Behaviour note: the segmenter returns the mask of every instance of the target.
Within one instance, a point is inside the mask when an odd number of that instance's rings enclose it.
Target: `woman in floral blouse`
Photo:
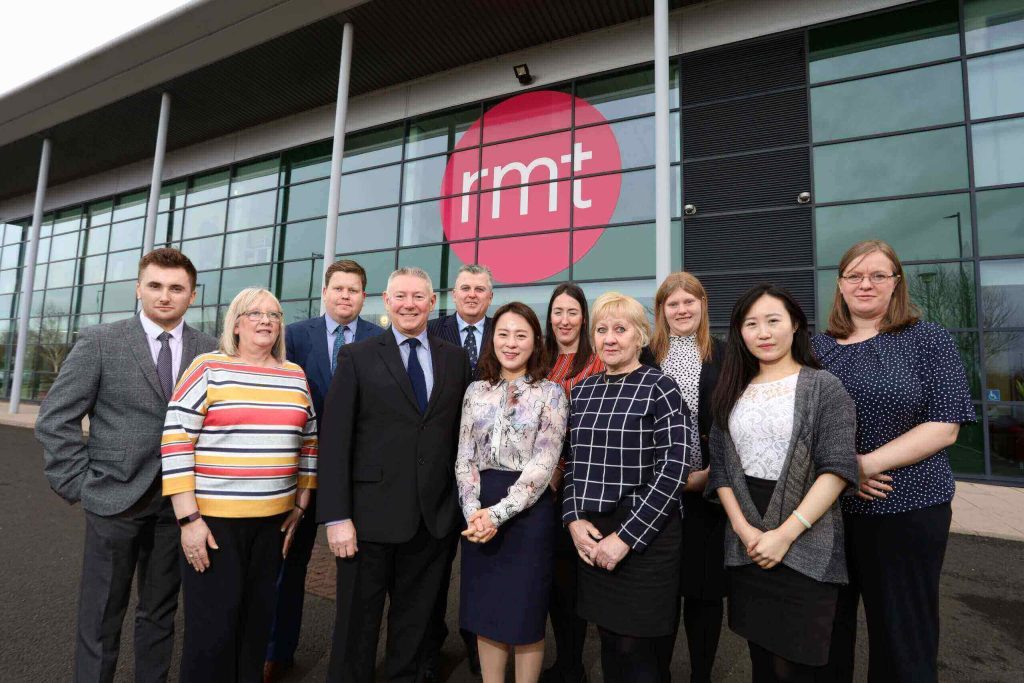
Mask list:
[[[509,651],[515,652],[516,681],[538,681],[543,660],[545,624],[550,589],[556,527],[551,522],[555,500],[548,486],[559,459],[568,417],[568,402],[561,386],[544,378],[547,373],[540,323],[530,307],[514,301],[499,308],[494,318],[494,339],[485,344],[477,369],[480,379],[468,387],[464,400],[455,474],[467,527],[463,534],[460,609],[460,628],[477,634],[483,683],[504,682]]]

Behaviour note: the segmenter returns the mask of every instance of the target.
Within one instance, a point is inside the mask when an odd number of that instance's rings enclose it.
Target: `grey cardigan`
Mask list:
[[[855,485],[859,482],[855,446],[856,420],[855,405],[838,379],[829,372],[804,367],[797,380],[794,408],[793,437],[775,489],[763,519],[752,501],[740,459],[729,433],[715,424],[710,437],[710,473],[705,495],[711,500],[718,500],[717,489],[726,487],[731,488],[747,521],[757,528],[767,531],[781,526],[798,506],[820,474],[832,473]],[[844,548],[843,520],[838,499],[818,520],[793,543],[781,563],[820,582],[846,584],[848,580]],[[753,563],[731,526],[727,525],[725,543],[725,565],[735,567]]]

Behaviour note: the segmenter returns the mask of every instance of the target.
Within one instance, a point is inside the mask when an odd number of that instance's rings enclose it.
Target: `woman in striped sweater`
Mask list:
[[[278,570],[316,483],[316,418],[304,373],[299,366],[286,360],[280,302],[266,289],[247,288],[235,297],[226,314],[220,351],[198,356],[182,375],[169,404],[161,446],[164,495],[170,496],[181,530],[185,626],[180,680],[187,682],[261,681],[263,662],[273,614]]]

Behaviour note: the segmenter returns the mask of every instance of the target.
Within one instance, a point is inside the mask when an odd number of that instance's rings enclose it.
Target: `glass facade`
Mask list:
[[[835,287],[836,263],[848,245],[875,236],[892,243],[906,264],[911,293],[926,318],[947,326],[961,345],[980,421],[963,429],[952,458],[958,474],[1024,478],[1024,137],[1024,0],[936,0],[800,31],[805,42],[814,252],[800,268],[814,268],[818,326],[825,326]],[[611,288],[630,293],[651,307],[655,287],[653,66],[643,65],[348,134],[337,242],[332,257],[354,257],[370,274],[364,316],[376,320],[384,314],[381,292],[393,267],[413,264],[429,271],[440,293],[438,314],[452,309],[448,293],[460,264],[476,261],[490,265],[497,275],[494,305],[518,298],[543,312],[552,282],[574,278],[592,298]],[[200,270],[196,304],[188,313],[188,322],[215,334],[227,303],[245,285],[265,285],[280,297],[290,322],[318,312],[331,144],[328,140],[165,183],[158,207],[157,244],[181,248]],[[41,400],[80,328],[133,314],[135,270],[140,256],[147,191],[142,189],[50,213],[44,219],[37,261],[23,397]],[[5,396],[9,392],[28,219],[0,226],[0,368]],[[677,58],[672,66],[672,268],[684,267],[682,206],[680,83],[687,84],[684,60]],[[722,141],[715,158],[730,156],[729,141]]]

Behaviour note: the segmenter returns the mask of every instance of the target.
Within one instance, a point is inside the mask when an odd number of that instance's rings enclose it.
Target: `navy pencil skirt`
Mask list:
[[[506,644],[523,645],[543,641],[550,596],[556,527],[554,519],[555,496],[548,489],[535,504],[503,524],[493,539],[485,544],[472,543],[463,538],[461,548],[460,628],[483,637]],[[484,470],[481,474],[480,500],[483,508],[494,505],[507,495],[508,488],[518,480],[520,472]]]

